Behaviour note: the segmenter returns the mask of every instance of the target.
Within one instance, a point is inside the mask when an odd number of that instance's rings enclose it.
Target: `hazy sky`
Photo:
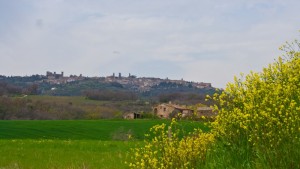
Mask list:
[[[233,80],[234,75],[238,75],[242,72],[247,73],[251,70],[259,71],[270,63],[282,53],[277,48],[285,42],[299,39],[300,21],[300,0],[294,0],[143,0],[8,0],[0,0],[0,75],[21,75],[44,74],[48,71],[65,72],[66,75],[74,74],[88,76],[106,76],[120,72],[126,76],[130,73],[142,77],[156,77],[174,79],[183,79],[188,81],[209,82],[216,87],[225,87],[226,83]]]

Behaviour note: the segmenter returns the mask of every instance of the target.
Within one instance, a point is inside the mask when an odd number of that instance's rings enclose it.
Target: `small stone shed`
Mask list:
[[[191,109],[189,109],[184,106],[182,106],[170,103],[163,103],[153,108],[154,114],[159,117],[162,118],[169,118],[178,114],[179,113],[181,113],[183,118],[184,117],[189,116],[193,114],[193,110]]]
[[[137,113],[131,112],[129,113],[124,113],[123,118],[126,119],[138,119],[142,118],[142,117],[141,113]]]

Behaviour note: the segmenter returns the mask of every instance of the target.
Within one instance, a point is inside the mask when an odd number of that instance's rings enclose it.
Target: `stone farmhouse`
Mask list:
[[[185,106],[178,105],[170,103],[163,103],[153,108],[154,114],[155,115],[161,118],[170,118],[174,117],[179,113],[183,114],[182,115],[182,117],[188,117],[194,115],[194,110],[192,109],[190,109]],[[207,118],[213,117],[217,115],[217,113],[213,111],[213,109],[209,107],[198,107],[195,115],[198,117],[209,117]]]
[[[182,106],[170,103],[164,103],[159,105],[155,107],[154,108],[154,114],[161,118],[168,118],[176,116],[179,113],[181,113],[183,118],[184,117],[191,116],[193,114],[193,110],[185,107],[186,106]]]

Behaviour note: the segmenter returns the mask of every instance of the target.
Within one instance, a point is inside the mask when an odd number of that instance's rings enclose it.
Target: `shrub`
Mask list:
[[[129,164],[130,168],[146,169],[159,168],[163,169],[178,168],[194,168],[204,163],[209,146],[214,140],[214,136],[210,133],[204,133],[200,130],[196,130],[192,133],[184,137],[180,137],[182,130],[178,129],[177,123],[174,118],[169,126],[163,124],[154,126],[149,130],[153,133],[150,135],[145,135],[151,139],[145,140],[145,146],[140,148],[136,148],[132,150],[131,162]]]
[[[236,76],[233,83],[228,83],[226,89],[220,93],[215,93],[213,99],[216,104],[214,107],[218,114],[215,120],[211,123],[212,133],[204,133],[198,130],[184,137],[180,137],[182,130],[176,128],[176,122],[173,118],[171,125],[168,128],[165,124],[154,126],[151,130],[152,134],[151,139],[145,140],[145,146],[141,148],[137,148],[132,150],[133,155],[129,164],[130,168],[242,168],[264,168],[289,169],[300,168],[300,62],[300,44],[296,40],[294,43],[283,46],[282,50],[286,52],[283,58],[279,57],[277,61],[265,68],[259,73],[252,72],[246,76],[242,75],[239,79]]]
[[[226,89],[220,94],[215,94],[213,98],[218,104],[214,106],[218,112],[218,116],[212,124],[214,131],[217,136],[231,150],[238,146],[239,151],[231,151],[235,153],[244,152],[239,155],[247,155],[246,159],[249,161],[249,165],[255,168],[300,168],[300,99],[300,52],[293,47],[300,48],[299,44],[296,40],[294,43],[285,45],[281,49],[286,52],[283,58],[281,57],[275,62],[267,67],[260,73],[256,73],[252,72],[245,76],[241,75],[239,79],[236,76],[233,83],[228,83]]]

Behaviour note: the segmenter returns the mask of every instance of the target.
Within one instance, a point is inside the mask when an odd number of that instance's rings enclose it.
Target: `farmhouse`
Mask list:
[[[193,110],[191,109],[189,109],[184,106],[180,106],[175,104],[169,103],[163,103],[153,108],[154,112],[155,115],[161,118],[169,118],[174,117],[179,113],[183,114],[182,115],[182,117],[186,117],[191,115],[193,114]]]

